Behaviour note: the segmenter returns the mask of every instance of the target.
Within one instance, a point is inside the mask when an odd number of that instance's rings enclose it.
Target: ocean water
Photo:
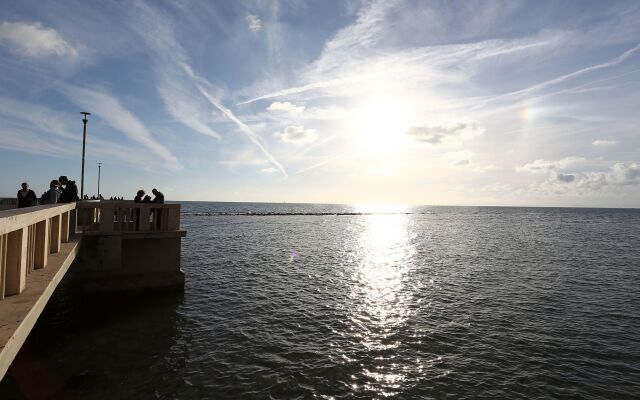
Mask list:
[[[155,399],[313,399],[570,398],[601,399],[640,398],[640,210],[602,209],[456,207],[372,207],[295,204],[209,203],[186,202],[182,207],[182,226],[189,231],[183,242],[182,266],[187,276],[184,294],[74,304],[62,302],[49,307],[0,386],[0,398]]]

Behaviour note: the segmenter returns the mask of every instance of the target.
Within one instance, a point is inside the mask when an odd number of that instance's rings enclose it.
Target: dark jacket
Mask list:
[[[52,187],[40,197],[40,204],[56,204],[61,196],[62,192],[61,190],[55,187]]]
[[[30,189],[29,189],[26,196],[24,198],[22,194],[20,189],[17,193],[18,208],[28,207],[37,205],[37,197],[34,191]]]
[[[74,202],[78,200],[78,190],[75,181],[68,181],[61,195],[58,200],[58,203],[67,203]]]
[[[163,204],[164,202],[164,196],[162,192],[156,191],[156,193],[154,199],[153,198],[152,203],[156,203]]]

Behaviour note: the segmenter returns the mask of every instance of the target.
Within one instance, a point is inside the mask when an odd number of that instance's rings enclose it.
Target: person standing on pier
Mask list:
[[[154,188],[153,190],[152,188],[152,192],[155,196],[151,203],[155,203],[164,204],[164,197],[163,193]]]
[[[34,191],[29,189],[27,181],[21,184],[22,189],[17,192],[18,208],[28,207],[37,205],[37,197]]]
[[[78,200],[78,189],[74,181],[69,181],[66,176],[60,176],[58,179],[61,185],[64,185],[64,189],[59,199],[58,198],[58,203],[69,203],[74,202]]]

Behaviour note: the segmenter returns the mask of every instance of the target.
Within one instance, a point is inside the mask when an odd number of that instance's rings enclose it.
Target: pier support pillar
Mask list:
[[[7,239],[6,269],[5,284],[5,296],[13,295],[21,293],[25,287],[27,271],[28,228],[24,228],[9,233]]]
[[[50,253],[57,253],[60,251],[61,239],[61,217],[62,216],[58,215],[51,218],[51,222],[50,223],[51,227],[50,246]]]
[[[38,269],[45,268],[47,264],[48,260],[49,248],[49,219],[44,219],[36,224],[35,252],[34,269]]]

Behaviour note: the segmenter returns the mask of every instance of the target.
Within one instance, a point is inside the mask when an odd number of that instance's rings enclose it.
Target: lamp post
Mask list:
[[[102,199],[100,197],[100,185],[101,167],[101,163],[98,163],[98,170],[99,168],[98,175],[98,187],[97,191],[98,195],[97,194],[98,200]]]
[[[82,120],[84,125],[83,132],[83,136],[82,159],[81,182],[81,194],[80,198],[84,200],[84,174],[85,158],[86,136],[86,128],[88,120],[87,116],[92,114],[88,112],[80,112],[84,117]]]

